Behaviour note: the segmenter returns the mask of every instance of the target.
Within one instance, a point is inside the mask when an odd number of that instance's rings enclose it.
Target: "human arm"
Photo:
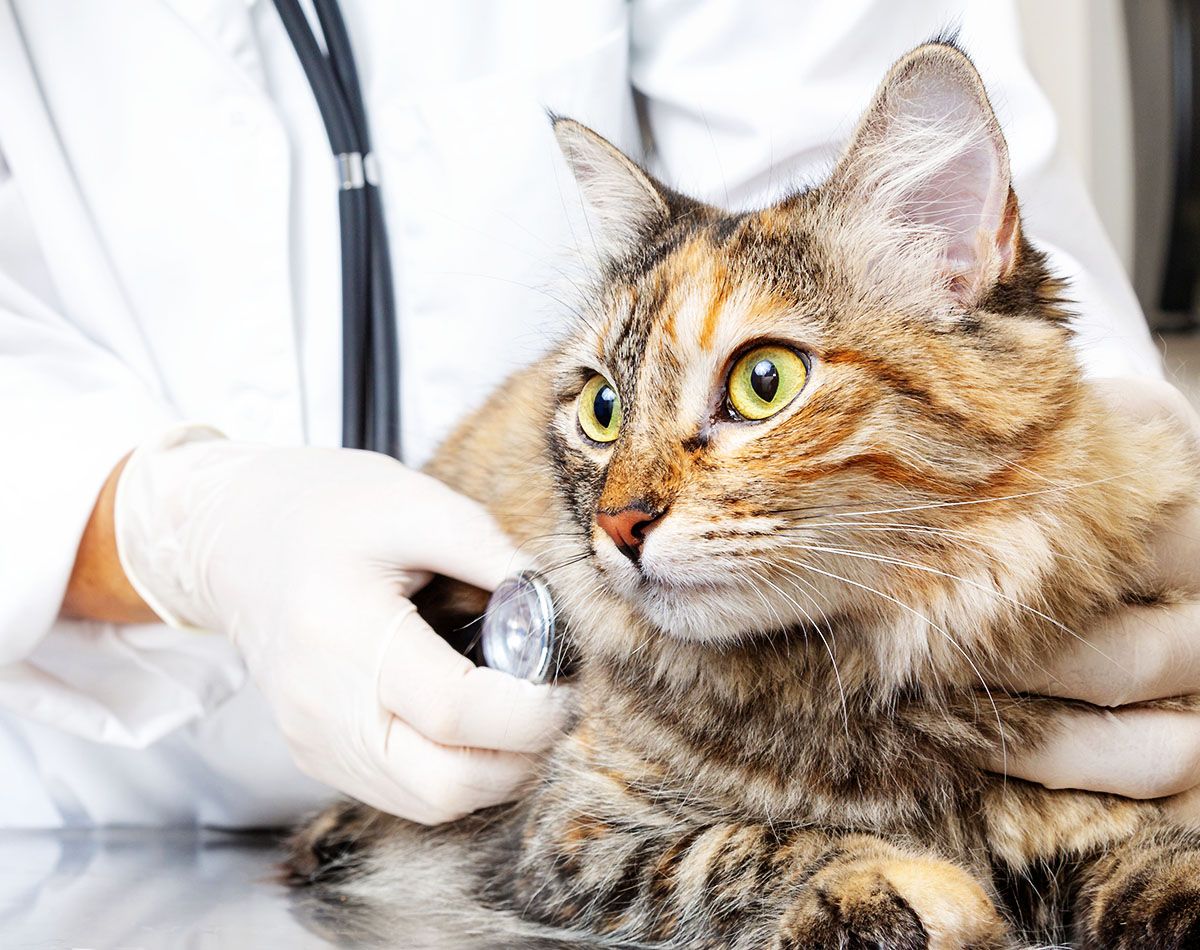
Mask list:
[[[82,534],[63,599],[62,611],[63,617],[119,623],[146,623],[155,621],[157,617],[132,586],[120,563],[116,545],[113,516],[117,482],[127,460],[123,458],[105,480]]]
[[[112,546],[103,515],[111,499],[113,470],[132,445],[172,422],[172,411],[133,358],[122,352],[120,327],[108,338],[94,325],[89,333],[65,314],[66,305],[54,300],[54,287],[15,178],[0,155],[0,346],[0,431],[4,460],[0,467],[0,573],[6,579],[0,601],[0,664],[21,664],[39,645],[60,619],[74,570],[79,569],[68,615],[118,619],[84,607],[84,588],[109,585],[103,552]],[[152,619],[124,598],[109,606],[130,621]],[[88,558],[76,565],[82,539]]]
[[[1007,773],[1055,788],[1081,788],[1141,798],[1157,798],[1189,792],[1172,805],[1192,821],[1200,811],[1200,712],[1194,698],[1200,696],[1200,503],[1174,512],[1151,542],[1151,585],[1175,593],[1169,604],[1132,605],[1101,620],[1064,651],[1027,672],[1014,687],[1024,692],[1078,699],[1104,710],[1073,709],[1064,713],[1038,749],[1009,757],[1003,765]],[[1132,378],[1098,379],[1089,383],[1114,412],[1135,420],[1161,424],[1165,420],[1187,434],[1195,448],[1200,451],[1200,416],[1177,389],[1162,381]],[[1161,710],[1145,703],[1183,697],[1186,702]]]
[[[379,809],[430,824],[517,796],[534,772],[537,754],[557,737],[562,707],[553,690],[472,665],[427,626],[409,599],[436,572],[490,590],[515,566],[515,550],[483,508],[429,477],[378,454],[337,449],[285,448],[228,441],[209,428],[180,427],[138,447],[116,486],[115,523],[116,544],[126,576],[155,613],[177,627],[222,632],[235,644],[268,704],[300,770]]]
[[[241,663],[213,634],[132,629],[107,623],[157,619],[143,609],[114,557],[110,509],[118,486],[114,471],[133,446],[146,445],[175,422],[175,411],[162,393],[130,317],[115,301],[106,306],[99,278],[89,283],[80,272],[64,273],[76,298],[96,309],[78,315],[61,296],[55,271],[46,261],[14,174],[0,161],[0,429],[5,461],[0,471],[0,671],[0,710],[101,743],[141,747],[222,706],[245,677]],[[420,705],[402,721],[422,725],[384,732],[391,772],[362,778],[412,786],[436,800],[406,814],[431,821],[509,795],[532,770],[530,730],[549,742],[558,710],[545,690],[505,681],[489,693],[498,702],[479,705],[462,685],[484,677],[429,631],[426,636],[404,639],[405,650],[390,655],[395,674],[358,670],[360,689],[341,709],[309,709],[314,721],[301,734],[309,758],[305,766],[336,787],[402,812],[408,799],[371,795],[337,768],[339,750],[351,748],[362,733],[353,731],[359,722],[379,723],[385,709]],[[502,757],[509,768],[498,781],[466,765],[479,757],[448,752],[440,757],[441,771],[426,767],[418,752],[427,742],[421,729],[458,744],[515,742],[524,749]],[[292,678],[288,695],[300,701],[329,695],[328,689]],[[277,718],[288,714],[286,691],[276,676],[272,695]],[[391,607],[397,615],[410,606],[385,577],[377,587],[395,595]],[[323,672],[332,674],[349,650],[326,655]],[[545,703],[507,703],[511,692],[545,699]],[[365,632],[376,643],[394,631],[390,625]],[[518,734],[522,709],[532,718],[532,729]],[[324,629],[330,642],[343,634],[336,621]],[[259,510],[285,499],[272,491]]]

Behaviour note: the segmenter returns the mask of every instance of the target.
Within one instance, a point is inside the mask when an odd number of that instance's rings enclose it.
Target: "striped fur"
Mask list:
[[[418,829],[350,802],[318,818],[294,838],[291,879],[383,914],[380,932],[416,946],[414,919],[434,916],[467,947],[567,939],[655,947],[995,948],[1072,938],[1082,947],[1181,948],[1196,945],[1200,914],[1200,837],[1172,825],[1156,805],[1076,792],[1051,792],[987,770],[1009,750],[1037,744],[1058,701],[989,692],[1085,632],[1097,618],[1129,602],[1162,603],[1179,594],[1156,582],[1144,545],[1157,525],[1197,499],[1196,460],[1168,424],[1135,426],[1108,413],[1083,384],[1071,349],[1061,286],[1022,234],[1002,139],[973,66],[952,45],[930,44],[895,66],[829,181],[761,211],[728,215],[662,188],[581,127],[560,125],[586,194],[597,191],[614,240],[576,329],[548,358],[513,377],[443,448],[430,471],[489,506],[504,527],[543,563],[581,660],[575,717],[529,798],[446,829]],[[730,418],[721,393],[732,359],[756,340],[784,341],[811,356],[810,380],[789,408],[757,424]],[[610,379],[625,404],[621,436],[608,447],[586,441],[576,421],[577,395],[596,371]],[[636,503],[665,510],[634,568],[596,526],[596,512]]]

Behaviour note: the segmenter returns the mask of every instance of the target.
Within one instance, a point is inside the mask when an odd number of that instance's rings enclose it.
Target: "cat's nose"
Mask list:
[[[597,512],[597,523],[610,537],[621,552],[634,563],[638,561],[645,534],[653,524],[659,520],[665,512],[661,509],[654,509],[642,502],[636,502],[616,512],[601,510]]]

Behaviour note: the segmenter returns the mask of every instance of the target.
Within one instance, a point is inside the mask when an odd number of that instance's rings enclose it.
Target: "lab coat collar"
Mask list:
[[[241,76],[249,86],[262,95],[267,95],[266,76],[255,35],[253,19],[255,6],[263,0],[160,0],[175,13],[225,67]]]

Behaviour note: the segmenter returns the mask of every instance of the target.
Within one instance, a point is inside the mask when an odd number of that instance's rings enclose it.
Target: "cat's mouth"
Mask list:
[[[614,551],[599,556],[604,585],[608,591],[663,634],[683,640],[724,640],[761,628],[763,621],[754,607],[753,594],[732,566],[707,559],[697,562],[664,544],[657,552],[654,545],[648,545],[641,557],[632,562]]]
[[[707,592],[716,593],[734,588],[739,586],[732,577],[727,576],[720,578],[700,578],[693,574],[678,572],[661,573],[657,572],[649,572],[643,568],[637,571],[636,580],[639,590],[649,593],[658,592],[686,595],[699,595]]]
[[[648,598],[658,596],[669,596],[678,598],[703,596],[729,590],[738,586],[731,577],[720,578],[702,577],[682,571],[647,569],[643,563],[630,566],[623,565],[605,566],[603,571],[609,587],[612,591],[636,606]]]
[[[775,557],[726,529],[715,539],[713,522],[690,518],[675,510],[638,538],[636,547],[594,525],[592,549],[601,587],[661,634],[677,639],[707,642],[728,642],[759,634],[776,631],[808,620],[803,593],[791,589],[786,579],[777,576]]]

